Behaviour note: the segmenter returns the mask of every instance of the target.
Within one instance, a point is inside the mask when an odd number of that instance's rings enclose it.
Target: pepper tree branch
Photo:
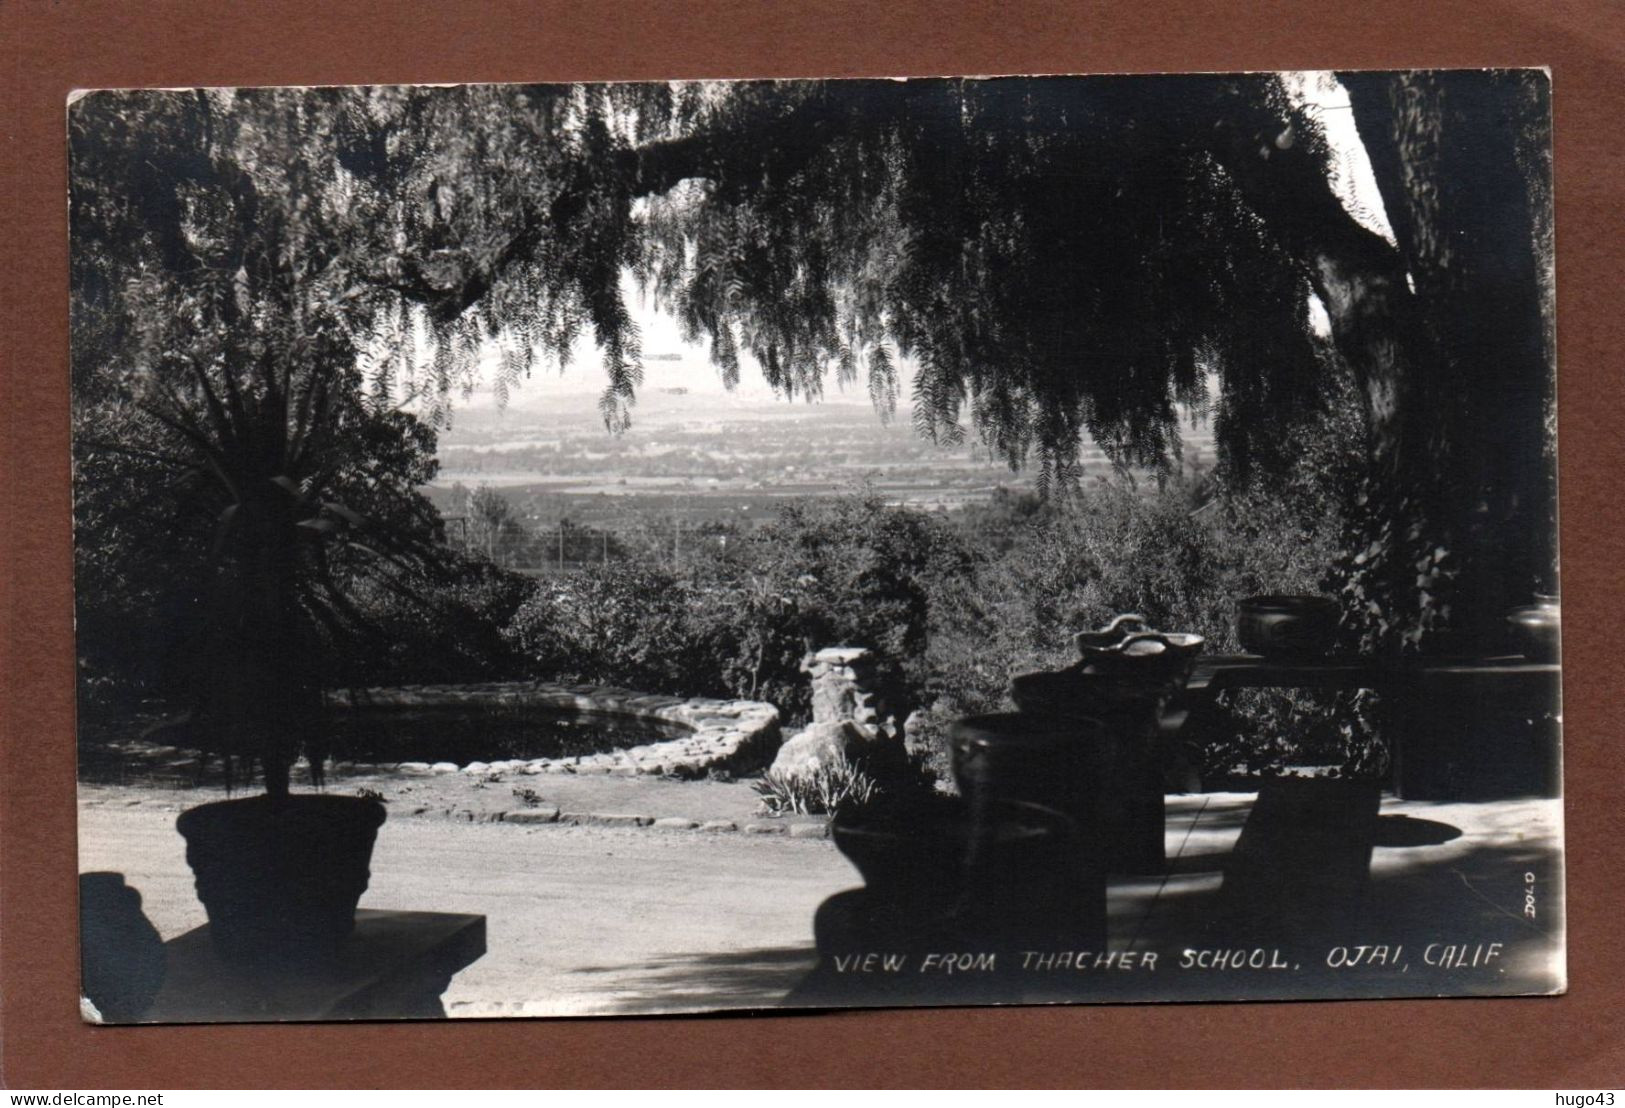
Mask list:
[[[627,199],[663,194],[684,179],[700,178],[718,181],[749,175],[760,163],[760,150],[796,133],[804,135],[794,146],[810,158],[822,144],[805,140],[806,127],[822,133],[832,127],[840,107],[815,94],[788,108],[771,102],[758,105],[727,126],[712,127],[678,138],[661,140],[617,151],[607,174],[595,175],[583,169],[573,174],[546,205],[525,206],[505,241],[484,249],[452,248],[433,251],[421,258],[406,254],[393,255],[371,274],[375,283],[425,306],[435,321],[450,322],[484,297],[509,267],[522,263],[551,237],[568,237],[588,205],[588,193],[594,188],[610,187],[621,190]]]

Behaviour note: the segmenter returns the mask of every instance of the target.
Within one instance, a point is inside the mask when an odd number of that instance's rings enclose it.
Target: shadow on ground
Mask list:
[[[604,976],[614,980],[614,993],[606,997],[612,1014],[660,1011],[701,1010],[716,1008],[771,1008],[779,1005],[787,993],[813,969],[817,959],[811,946],[759,948],[724,952],[683,952],[664,955],[646,964],[640,971],[623,966],[585,966],[574,972],[582,977]]]

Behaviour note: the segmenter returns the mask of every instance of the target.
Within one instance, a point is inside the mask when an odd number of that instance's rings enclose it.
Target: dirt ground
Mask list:
[[[363,908],[473,913],[487,917],[487,954],[455,976],[443,999],[451,1016],[608,1015],[778,1005],[814,968],[812,917],[824,900],[861,882],[828,839],[793,836],[783,822],[760,817],[748,782],[668,782],[650,778],[552,777],[483,781],[459,775],[433,778],[354,777],[331,781],[331,791],[374,790],[386,796],[391,815],[379,834]],[[1552,959],[1562,936],[1561,801],[1532,799],[1484,804],[1432,804],[1385,799],[1366,912],[1323,940],[1316,956],[1328,965],[1357,944],[1394,943],[1420,957],[1413,970],[1382,966],[1322,982],[1319,988],[1386,989],[1413,996],[1428,971],[1427,991],[1545,992],[1553,988]],[[1168,798],[1168,870],[1160,876],[1112,880],[1108,922],[1113,949],[1161,950],[1169,963],[1204,933],[1227,859],[1254,801],[1251,793],[1220,793]],[[206,922],[174,823],[180,810],[224,795],[223,790],[86,784],[80,796],[80,871],[117,871],[143,896],[143,910],[166,941]],[[511,790],[532,787],[561,811],[726,822],[738,829],[725,832],[583,820],[521,824],[466,815],[530,809]],[[1189,999],[1249,995],[1242,977],[1195,973],[1142,975],[1152,995],[1116,999]],[[1506,953],[1492,968],[1473,965],[1447,978],[1423,965],[1434,950],[1483,948],[1500,940]],[[1523,919],[1526,896],[1539,902],[1539,922]]]
[[[777,1002],[813,966],[811,920],[822,899],[860,882],[829,841],[770,835],[551,824],[534,827],[425,817],[391,818],[380,831],[363,908],[479,913],[487,916],[487,955],[456,976],[443,1001],[452,1016],[621,1014],[706,1008],[768,1006]],[[88,787],[80,811],[80,870],[120,872],[143,896],[143,910],[166,941],[206,922],[174,823],[177,813],[202,798],[177,791]],[[737,786],[684,785],[720,802],[705,813],[738,811]],[[699,795],[682,810],[698,812]],[[629,783],[663,793],[658,784]],[[606,803],[626,798],[594,794]]]
[[[567,814],[632,814],[655,818],[685,818],[700,822],[719,820],[745,824],[778,822],[786,826],[823,822],[809,817],[774,822],[760,812],[759,799],[748,780],[720,781],[562,774],[528,775],[507,773],[473,776],[459,773],[417,777],[388,773],[360,772],[328,776],[326,790],[340,794],[377,793],[386,804],[392,821],[415,818],[485,821],[500,813],[556,808]],[[80,787],[81,806],[129,803],[188,807],[229,796],[221,784],[185,787],[169,783],[148,781],[125,786],[83,782]]]

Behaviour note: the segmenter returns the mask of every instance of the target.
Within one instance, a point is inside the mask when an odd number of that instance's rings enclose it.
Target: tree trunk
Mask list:
[[[1449,627],[1445,642],[1458,649],[1492,650],[1499,646],[1502,612],[1542,587],[1555,591],[1555,485],[1546,432],[1551,385],[1546,322],[1532,198],[1543,199],[1529,160],[1545,143],[1545,86],[1531,88],[1519,75],[1468,72],[1447,74],[1354,74],[1346,79],[1399,248],[1359,225],[1334,193],[1318,158],[1281,129],[1279,118],[1257,109],[1244,84],[1220,96],[1201,138],[1286,249],[1298,259],[1327,310],[1335,345],[1356,377],[1365,404],[1372,466],[1363,517],[1371,564],[1352,570],[1381,627],[1375,639],[1416,645]]]
[[[1458,553],[1455,625],[1479,641],[1499,633],[1502,612],[1538,591],[1557,592],[1555,464],[1548,427],[1553,390],[1548,210],[1549,87],[1544,75],[1528,72],[1472,71],[1345,75],[1358,128],[1369,155],[1434,354],[1411,386],[1408,408],[1413,428],[1399,465],[1428,481],[1440,530]]]
[[[214,694],[225,698],[219,715],[229,731],[228,750],[238,760],[258,759],[266,793],[277,798],[288,796],[292,766],[317,721],[320,694],[308,669],[309,647],[300,613],[297,580],[298,536],[290,509],[273,502],[244,504],[244,540],[238,565],[231,571],[225,588],[235,594],[226,598],[227,623],[218,630],[223,637],[217,664],[223,667]]]

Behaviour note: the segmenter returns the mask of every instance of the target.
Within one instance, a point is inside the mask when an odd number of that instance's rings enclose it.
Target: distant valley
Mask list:
[[[906,407],[886,424],[867,400],[839,395],[819,402],[787,401],[762,393],[718,393],[715,389],[649,388],[640,390],[631,428],[616,436],[606,431],[592,393],[560,394],[521,409],[469,408],[458,410],[439,440],[440,475],[428,492],[442,507],[450,507],[454,486],[496,488],[532,522],[545,525],[563,518],[606,526],[651,512],[695,520],[727,518],[742,523],[769,517],[775,503],[791,497],[839,494],[866,485],[890,502],[946,511],[988,498],[997,487],[1030,488],[1033,476],[992,458],[970,430],[960,445],[938,445],[915,433]],[[1186,458],[1200,462],[1212,458],[1211,434],[1199,426],[1187,436]],[[1090,446],[1084,453],[1085,479],[1110,471],[1102,452]]]

